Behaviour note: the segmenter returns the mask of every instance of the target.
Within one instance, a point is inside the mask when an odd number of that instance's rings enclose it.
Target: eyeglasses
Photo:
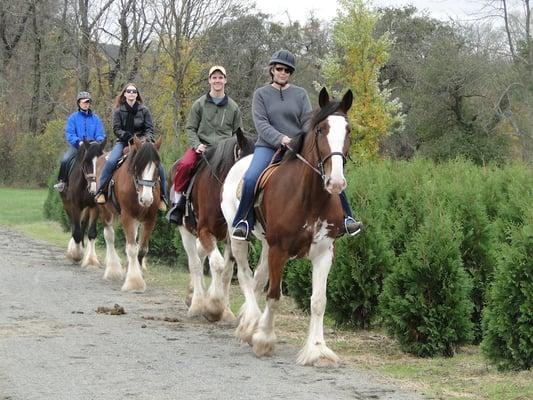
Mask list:
[[[80,103],[87,104],[87,103],[91,103],[91,100],[89,99],[84,99],[80,100]]]
[[[275,67],[275,69],[277,72],[281,72],[283,71],[288,74],[291,74],[291,70],[290,68],[282,67]]]
[[[131,93],[135,94],[139,92],[135,89],[126,89],[125,92],[127,93]]]

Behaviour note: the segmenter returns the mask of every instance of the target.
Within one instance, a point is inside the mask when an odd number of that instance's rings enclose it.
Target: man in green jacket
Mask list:
[[[186,127],[190,147],[176,164],[173,186],[170,197],[173,204],[167,215],[169,222],[181,224],[186,201],[184,193],[191,177],[191,172],[200,156],[209,146],[217,143],[221,140],[232,136],[242,124],[242,115],[239,107],[235,101],[225,94],[225,86],[227,82],[225,67],[215,65],[209,69],[208,80],[210,88],[209,92],[195,101],[188,115]]]

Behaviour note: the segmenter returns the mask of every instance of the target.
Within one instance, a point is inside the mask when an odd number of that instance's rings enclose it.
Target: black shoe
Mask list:
[[[355,236],[361,233],[363,227],[362,223],[357,221],[353,218],[348,216],[349,217],[345,217],[344,221],[344,225],[345,233],[351,236]]]
[[[248,222],[244,220],[240,220],[234,228],[232,232],[231,237],[236,240],[246,241],[250,240],[249,233],[250,235],[250,231]]]
[[[166,216],[168,222],[170,223],[174,223],[178,225],[182,225],[183,219],[183,214],[184,208],[179,205],[180,204],[174,203],[168,212]]]

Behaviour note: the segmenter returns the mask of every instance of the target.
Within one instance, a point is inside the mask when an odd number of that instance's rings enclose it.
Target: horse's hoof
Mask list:
[[[139,280],[135,280],[131,279],[133,280],[127,280],[123,285],[121,289],[121,291],[125,292],[142,293],[146,290],[146,284],[143,279]]]

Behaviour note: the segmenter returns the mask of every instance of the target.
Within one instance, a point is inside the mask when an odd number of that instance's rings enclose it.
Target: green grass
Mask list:
[[[437,399],[450,400],[533,400],[533,371],[501,373],[486,362],[477,346],[468,346],[460,349],[454,357],[425,359],[414,357],[401,352],[396,342],[379,330],[367,331],[351,331],[335,327],[331,320],[325,319],[325,333],[329,346],[340,355],[346,364],[366,369],[409,390],[415,390]],[[45,221],[43,217],[43,205],[47,194],[47,190],[0,188],[0,225],[5,225],[38,239],[45,240],[65,249],[69,239],[69,234],[63,231],[58,223]],[[278,338],[301,348],[305,340],[308,326],[308,317],[297,309],[291,298],[283,297],[281,303],[280,310],[276,320]],[[185,266],[173,267],[149,258],[148,285],[162,285],[168,288],[178,296],[184,298],[187,292],[188,276]],[[236,313],[244,300],[237,284],[232,286],[231,309]],[[99,253],[102,258],[103,252],[100,248]]]

